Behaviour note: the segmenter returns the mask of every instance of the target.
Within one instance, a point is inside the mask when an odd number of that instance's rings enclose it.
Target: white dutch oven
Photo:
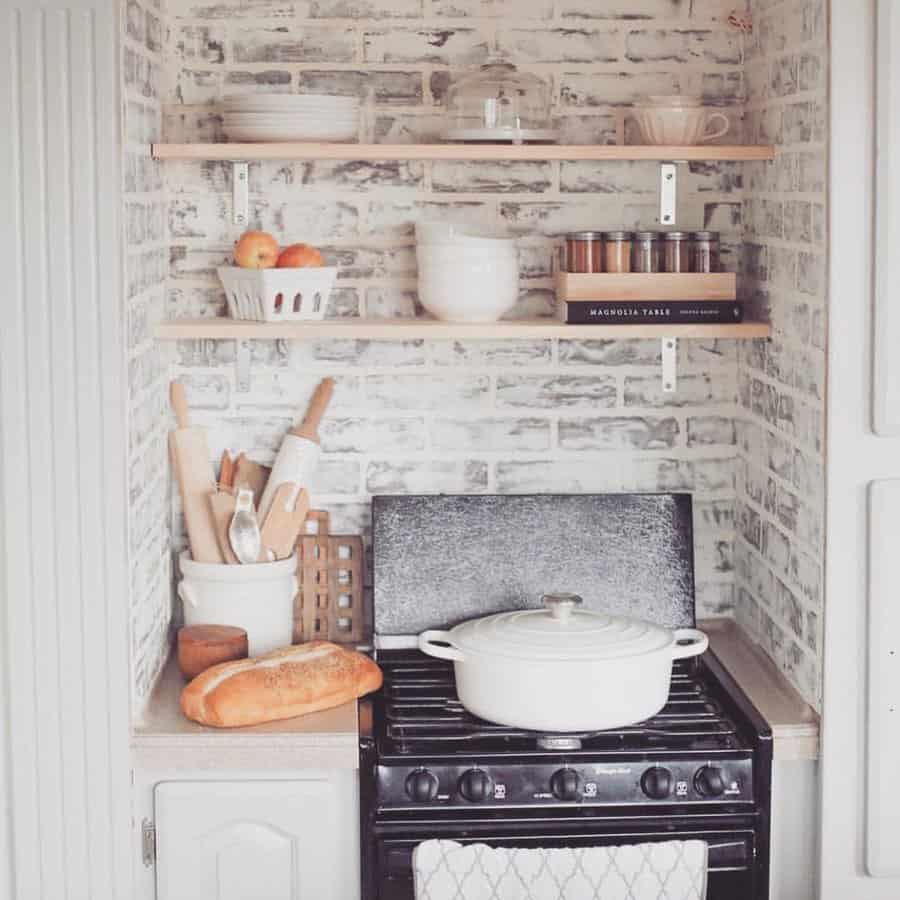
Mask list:
[[[475,715],[492,722],[528,730],[557,732],[590,731],[622,727],[649,719],[663,708],[668,697],[673,660],[699,655],[709,646],[706,634],[691,628],[672,630],[634,619],[580,610],[581,598],[570,594],[550,594],[543,598],[546,609],[502,613],[461,623],[449,631],[429,630],[419,635],[419,647],[425,654],[453,661],[458,695],[464,707]]]

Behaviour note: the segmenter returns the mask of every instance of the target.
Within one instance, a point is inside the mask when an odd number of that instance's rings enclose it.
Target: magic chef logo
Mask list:
[[[640,309],[636,309],[632,307],[596,308],[591,310],[591,316],[604,318],[609,317],[645,317],[649,316],[662,317],[670,317],[672,314],[672,308],[660,306],[658,307],[645,307]]]
[[[595,767],[594,770],[595,775],[602,776],[608,776],[629,775],[633,772],[631,768],[616,767],[610,768],[599,768]]]

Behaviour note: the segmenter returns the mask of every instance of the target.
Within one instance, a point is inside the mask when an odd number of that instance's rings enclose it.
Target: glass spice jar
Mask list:
[[[685,273],[690,272],[690,242],[688,232],[673,231],[663,233],[663,270],[668,273]]]
[[[604,247],[605,271],[611,273],[626,273],[631,271],[632,232],[624,231],[611,231],[603,233]]]
[[[632,271],[640,273],[657,273],[661,270],[659,233],[652,231],[636,231],[633,236],[632,255]]]
[[[597,273],[603,271],[603,242],[601,233],[592,231],[571,232],[565,236],[566,246],[565,268],[568,273]]]
[[[719,271],[720,263],[720,248],[719,233],[711,231],[698,231],[691,234],[691,271],[695,273],[713,273]]]

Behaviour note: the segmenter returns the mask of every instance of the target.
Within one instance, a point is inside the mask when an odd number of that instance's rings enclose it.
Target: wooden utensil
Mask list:
[[[182,500],[185,522],[193,561],[205,563],[224,563],[224,558],[217,543],[215,529],[208,497],[216,488],[214,473],[204,429],[190,426],[189,413],[184,387],[177,380],[170,384],[170,399],[178,427],[170,433],[170,450]]]
[[[270,509],[275,492],[280,485],[286,482],[294,482],[296,491],[307,486],[321,454],[321,450],[318,429],[334,390],[334,379],[326,378],[319,383],[312,397],[303,420],[301,424],[292,428],[284,438],[266,487],[259,504],[260,516],[265,517]]]
[[[225,449],[223,453],[220,464],[220,468],[218,482],[220,486],[233,487],[234,483],[235,465],[229,450]]]
[[[247,457],[245,453],[241,453],[236,461],[233,482],[233,486],[240,487],[247,487],[252,490],[255,498],[261,498],[263,494],[271,472],[270,468],[255,462]]]
[[[309,496],[305,490],[296,491],[296,485],[287,481],[278,487],[275,493],[273,502],[261,530],[261,549],[260,562],[270,562],[287,558],[292,554],[306,517],[309,507]],[[296,502],[291,501],[296,493]]]
[[[235,509],[235,495],[231,489],[220,484],[219,490],[212,493],[209,498],[218,546],[227,564],[238,564],[238,560],[231,547],[228,532]]]
[[[190,680],[214,665],[224,662],[247,658],[248,654],[248,641],[247,632],[242,628],[220,625],[193,625],[180,628],[177,637],[177,653],[178,665],[184,677]]]

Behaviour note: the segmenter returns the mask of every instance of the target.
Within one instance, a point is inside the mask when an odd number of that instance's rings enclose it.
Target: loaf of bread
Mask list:
[[[382,685],[382,673],[376,663],[363,654],[323,641],[314,641],[283,648],[255,658],[219,664],[203,672],[185,687],[181,696],[181,709],[187,717],[202,724],[217,727],[238,727],[289,718],[337,706],[375,690]]]

